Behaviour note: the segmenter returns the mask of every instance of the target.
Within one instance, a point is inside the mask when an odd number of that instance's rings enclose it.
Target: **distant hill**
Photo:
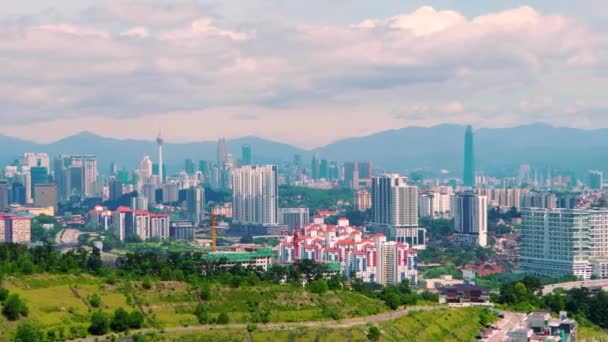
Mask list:
[[[228,141],[230,151],[238,160],[242,144],[252,145],[255,163],[275,163],[285,160],[292,160],[294,154],[301,154],[306,165],[313,154],[332,160],[344,161],[353,160],[371,160],[381,170],[406,173],[418,168],[432,170],[447,169],[459,175],[462,168],[464,125],[440,125],[431,127],[409,127],[381,132],[367,136],[344,139],[313,150],[305,150],[286,144],[255,137],[246,137]],[[482,128],[475,131],[475,141],[477,169],[493,173],[503,171],[512,172],[525,163],[541,167],[548,166],[582,172],[592,168],[608,171],[608,129],[588,130],[553,127],[542,123],[509,128]],[[0,135],[0,164],[10,163],[24,152],[31,151],[45,152],[55,155],[62,153],[87,153],[98,155],[100,171],[106,171],[111,161],[128,168],[135,168],[144,155],[150,155],[155,159],[156,149],[154,141],[123,140],[101,137],[86,131],[49,144],[39,144]],[[183,168],[185,158],[196,160],[216,160],[216,141],[188,143],[165,143],[165,159],[170,171],[175,172]]]

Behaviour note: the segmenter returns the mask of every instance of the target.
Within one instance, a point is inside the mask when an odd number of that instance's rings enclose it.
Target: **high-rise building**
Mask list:
[[[418,186],[407,185],[406,178],[396,174],[384,174],[373,178],[372,183],[372,220],[374,224],[383,225],[388,225],[398,227],[418,227]]]
[[[57,189],[56,185],[52,183],[42,184],[43,183],[34,185],[34,206],[41,208],[47,208],[52,207],[54,212],[58,211],[57,210],[58,198]]]
[[[471,126],[467,126],[465,134],[464,153],[464,167],[463,182],[464,186],[472,187],[475,186],[475,172],[474,149],[474,143],[473,130]]]
[[[0,213],[0,242],[23,243],[27,243],[31,242],[31,218],[26,216],[20,216],[5,214]]]
[[[165,175],[164,171],[163,158],[163,149],[164,139],[163,141],[160,131],[156,140],[158,149],[158,173],[161,185],[162,183],[163,185]]]
[[[50,174],[50,160],[48,154],[44,153],[24,153],[24,157],[21,161],[21,166],[27,166],[31,168],[34,167],[43,167],[47,170],[47,175]]]
[[[556,278],[570,275],[574,275],[588,280],[593,272],[589,261],[591,245],[589,213],[583,210],[531,208],[523,208],[522,212],[521,245],[520,265],[523,270],[533,273],[551,276]],[[601,237],[597,235],[594,239]]]
[[[479,245],[483,247],[487,246],[487,197],[478,195],[471,191],[457,193],[454,197],[454,211],[455,227],[454,242],[467,245]]]
[[[89,155],[61,155],[55,159],[53,164],[54,174],[54,180],[58,188],[58,192],[60,199],[64,200],[73,195],[84,197],[93,197],[98,195],[98,177],[97,160],[95,156]]]
[[[34,189],[37,184],[45,184],[49,182],[48,169],[45,167],[36,166],[34,167],[30,167],[32,197],[35,199],[35,194]]]
[[[0,180],[0,212],[4,211],[9,208],[9,184],[7,180]]]
[[[359,173],[358,168],[359,164],[355,162],[347,162],[345,163],[344,164],[344,184],[349,188],[354,189],[358,189],[359,187]]]
[[[322,179],[326,179],[326,181],[329,177],[329,164],[327,159],[321,159],[319,167],[319,178]]]
[[[371,208],[372,206],[372,198],[370,192],[364,189],[360,190],[359,190],[355,193],[354,200],[354,209],[358,211],[365,211]]]
[[[220,169],[222,169],[228,160],[228,150],[227,143],[225,138],[221,138],[218,140],[217,147],[217,164]]]
[[[205,195],[204,188],[200,187],[192,187],[187,190],[187,194],[186,196],[188,220],[194,223],[195,227],[199,225],[201,221],[201,218],[205,211]]]
[[[186,160],[185,158],[185,170],[186,174],[190,175],[194,175],[196,171],[196,168],[194,162],[191,158],[187,158]]]
[[[233,221],[244,224],[276,225],[278,222],[277,216],[278,212],[277,202],[278,198],[277,167],[273,165],[265,166],[246,166],[239,168],[233,169],[232,174],[233,198]]]
[[[301,229],[307,225],[310,221],[310,214],[308,208],[279,208],[279,212],[278,219],[280,225],[287,225],[290,230]]]
[[[589,173],[589,186],[591,189],[595,189],[600,190],[603,188],[603,172],[596,170],[590,170]]]
[[[252,153],[252,149],[250,145],[246,144],[242,146],[242,166],[252,165],[253,163]]]
[[[317,180],[320,179],[320,161],[318,156],[316,155],[314,156],[313,157],[311,163],[311,177],[313,180]]]
[[[120,199],[122,197],[123,193],[123,184],[120,180],[113,178],[112,178],[109,183],[109,200],[112,201],[116,201]]]
[[[23,183],[19,182],[14,182],[12,183],[11,196],[11,202],[16,204],[20,204],[22,205],[26,203],[26,198],[25,196],[26,192]]]

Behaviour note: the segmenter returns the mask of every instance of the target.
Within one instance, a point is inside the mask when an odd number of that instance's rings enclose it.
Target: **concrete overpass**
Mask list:
[[[569,282],[548,285],[543,287],[542,294],[545,295],[551,293],[556,289],[560,288],[564,290],[568,290],[576,288],[586,288],[603,287],[608,286],[608,279],[600,279],[598,280],[589,280]]]

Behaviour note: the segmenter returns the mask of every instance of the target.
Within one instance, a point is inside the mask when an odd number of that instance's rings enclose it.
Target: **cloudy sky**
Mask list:
[[[310,148],[342,138],[413,125],[427,126],[443,123],[473,124],[478,127],[504,127],[536,122],[584,128],[608,127],[608,0],[542,0],[525,2],[505,0],[306,0],[169,0],[126,1],[108,0],[20,0],[0,8],[0,133],[45,142],[86,130],[105,136],[124,138],[153,138],[160,128],[168,141],[192,141],[255,135]]]

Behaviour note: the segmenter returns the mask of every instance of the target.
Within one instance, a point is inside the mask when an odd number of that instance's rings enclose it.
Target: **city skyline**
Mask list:
[[[391,0],[371,6],[362,2],[328,4],[322,1],[304,5],[254,1],[243,7],[210,0],[202,2],[134,1],[27,1],[9,6],[0,15],[0,31],[5,39],[0,51],[14,57],[3,71],[0,96],[3,103],[0,133],[48,142],[87,129],[101,135],[122,138],[144,138],[161,127],[167,141],[214,140],[218,138],[256,135],[309,148],[339,139],[407,126],[467,122],[476,127],[509,127],[538,121],[584,128],[608,127],[604,113],[608,105],[601,92],[607,85],[600,68],[606,63],[606,2],[590,0],[574,3],[539,0],[523,5],[514,1],[495,3],[474,1],[464,4],[446,0],[401,2]],[[200,130],[209,122],[214,122],[214,130]],[[73,48],[82,45],[90,47],[87,51]],[[299,127],[291,132],[283,127]],[[45,58],[52,51],[54,59]]]

